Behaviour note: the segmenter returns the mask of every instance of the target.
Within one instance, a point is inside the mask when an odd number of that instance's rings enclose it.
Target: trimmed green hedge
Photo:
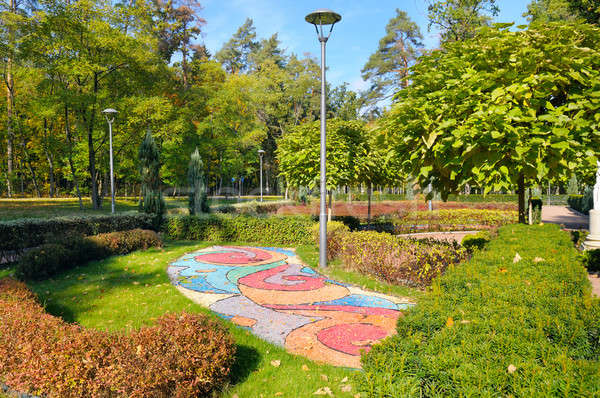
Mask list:
[[[589,281],[581,260],[568,235],[555,225],[532,226],[510,225],[500,229],[498,238],[491,241],[485,251],[477,251],[469,262],[449,268],[445,275],[435,280],[430,294],[424,297],[415,308],[399,319],[397,327],[398,334],[377,345],[363,358],[364,372],[357,376],[357,385],[370,397],[475,396],[498,397],[588,397],[597,396],[600,389],[600,301],[591,298]]]
[[[126,254],[138,250],[143,250],[153,247],[162,247],[162,242],[156,232],[149,230],[134,229],[129,231],[121,231],[87,237],[76,236],[59,239],[51,243],[46,243],[25,252],[16,264],[15,275],[21,280],[43,280],[60,272],[83,264],[89,261],[103,259],[113,255]]]
[[[568,202],[569,207],[584,214],[589,214],[589,210],[593,208],[593,190],[590,188],[586,188],[583,195],[569,195],[567,202]]]
[[[128,215],[101,215],[74,217],[62,217],[46,219],[22,219],[0,222],[0,255],[4,252],[17,251],[38,246],[52,241],[59,237],[86,236],[119,231],[129,230],[137,228],[154,230],[153,225],[153,215],[140,213]]]
[[[308,244],[312,243],[311,234],[312,220],[307,216],[277,216],[261,217],[245,215],[209,214],[210,215],[187,216],[169,216],[163,226],[164,233],[171,239],[184,240],[262,242],[268,242],[275,245],[289,245]]]

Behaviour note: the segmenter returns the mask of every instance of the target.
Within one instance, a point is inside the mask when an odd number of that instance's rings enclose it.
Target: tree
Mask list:
[[[359,121],[344,121],[336,119],[327,120],[327,150],[326,154],[327,166],[327,189],[331,190],[340,186],[356,184],[360,182],[360,177],[362,170],[358,167],[362,164],[359,159],[368,153],[364,123]],[[280,171],[280,175],[284,177],[289,185],[293,187],[307,186],[312,189],[317,188],[319,184],[320,164],[320,122],[316,121],[297,126],[279,139],[276,153]]]
[[[148,130],[139,148],[138,156],[140,164],[139,169],[142,187],[142,194],[143,198],[141,202],[141,210],[145,213],[156,215],[157,225],[160,225],[160,221],[165,211],[165,204],[160,187],[161,184],[159,171],[160,169],[160,158],[159,151],[150,131]]]
[[[600,25],[600,3],[596,0],[566,0],[569,4],[569,10],[582,18],[588,23],[596,25]]]
[[[226,70],[230,73],[235,73],[244,72],[248,70],[250,66],[250,54],[257,48],[258,44],[256,41],[256,31],[251,18],[247,18],[243,25],[239,27],[230,40],[224,44],[222,48],[215,55],[218,61],[225,66]]]
[[[343,83],[343,84],[330,91],[327,97],[328,103],[327,109],[328,111],[328,118],[335,118],[347,121],[359,119],[360,111],[364,104],[363,98],[362,98],[355,92],[348,89],[348,83]]]
[[[206,187],[204,179],[204,166],[197,148],[191,156],[188,168],[188,179],[190,187],[189,202],[189,210],[191,216],[199,213],[208,213],[210,210],[206,191]]]
[[[600,147],[600,128],[599,123],[600,55],[596,45],[600,40],[600,29],[584,24],[551,23],[531,27],[525,31],[510,32],[510,24],[503,24],[493,28],[485,28],[472,40],[447,44],[444,51],[436,51],[424,57],[412,68],[411,86],[399,93],[384,126],[394,137],[396,151],[401,157],[403,167],[408,174],[417,176],[421,187],[430,184],[446,198],[451,193],[457,193],[466,183],[485,187],[485,192],[519,188],[519,221],[525,221],[524,187],[538,183],[544,178],[555,179],[565,178],[577,169],[593,166]]]
[[[527,7],[527,12],[522,15],[532,23],[545,23],[557,21],[572,21],[575,19],[575,15],[569,10],[569,5],[568,0],[533,0]]]
[[[483,26],[487,26],[491,19],[490,15],[495,16],[499,14],[499,9],[496,5],[496,0],[431,0],[428,9],[428,15],[429,21],[428,30],[434,25],[441,30],[441,43],[465,40],[475,36],[477,29]]]
[[[414,62],[418,56],[418,49],[424,45],[420,42],[423,38],[418,25],[410,19],[406,12],[396,9],[396,16],[389,21],[386,27],[386,35],[380,39],[377,51],[371,55],[361,72],[363,79],[371,83],[367,99],[372,104],[389,97],[394,92],[402,86],[406,87],[408,83],[408,76],[409,68]]]

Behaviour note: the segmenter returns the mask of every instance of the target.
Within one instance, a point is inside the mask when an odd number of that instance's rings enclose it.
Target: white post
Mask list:
[[[589,229],[590,233],[587,237],[583,245],[585,250],[600,249],[600,161],[597,161],[596,183],[593,189],[593,208],[589,212]]]

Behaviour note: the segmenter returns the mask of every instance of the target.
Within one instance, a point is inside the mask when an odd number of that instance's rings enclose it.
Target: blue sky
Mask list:
[[[309,53],[315,56],[320,54],[319,44],[313,26],[304,21],[304,15],[318,8],[329,8],[339,13],[342,17],[342,21],[336,25],[327,46],[328,81],[335,86],[347,81],[354,90],[367,88],[360,76],[360,71],[370,55],[377,49],[379,39],[385,34],[385,27],[397,8],[404,10],[421,28],[426,49],[436,47],[438,43],[438,35],[436,31],[428,32],[426,12],[428,3],[424,0],[403,0],[399,1],[383,0],[375,1],[349,0],[205,0],[201,2],[204,8],[201,14],[206,21],[200,41],[204,42],[212,54],[219,50],[245,20],[248,17],[253,18],[258,38],[265,38],[277,33],[284,49],[289,53],[295,53],[300,56]],[[499,22],[515,22],[522,25],[527,22],[522,16],[530,0],[496,0],[501,12],[495,20]]]

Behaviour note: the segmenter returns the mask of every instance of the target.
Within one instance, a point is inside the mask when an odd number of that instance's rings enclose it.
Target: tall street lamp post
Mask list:
[[[304,17],[307,22],[314,25],[317,33],[318,39],[321,44],[321,120],[320,143],[320,210],[319,221],[320,225],[319,242],[319,263],[320,267],[327,267],[327,225],[326,202],[326,44],[331,34],[334,25],[341,20],[341,16],[333,11],[326,9],[319,9]],[[329,33],[325,35],[323,27],[330,25]]]
[[[111,194],[111,213],[114,214],[115,212],[115,199],[114,184],[113,161],[113,157],[112,134],[112,124],[114,120],[115,114],[118,113],[115,109],[108,108],[102,111],[109,125],[109,141],[110,163],[110,172]]]
[[[263,160],[263,156],[265,152],[264,150],[260,149],[258,151],[260,159],[260,202],[263,202],[263,164],[262,166]]]

